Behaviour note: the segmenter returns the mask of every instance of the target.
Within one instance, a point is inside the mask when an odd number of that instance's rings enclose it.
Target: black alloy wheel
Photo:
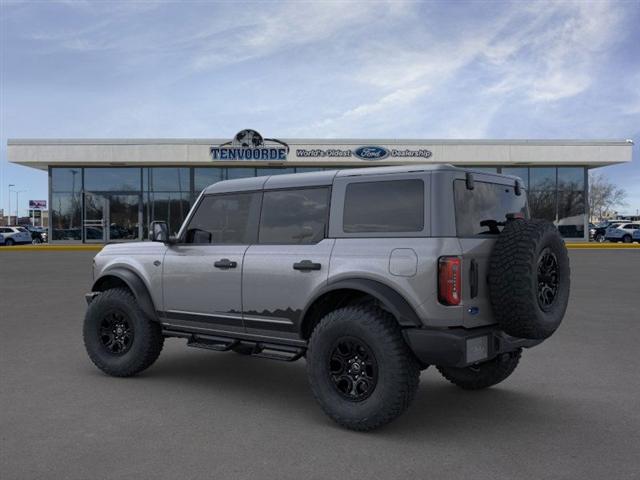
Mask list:
[[[545,248],[541,253],[538,262],[537,274],[538,286],[538,303],[541,309],[548,310],[553,304],[557,296],[558,288],[558,261],[556,256],[549,248]]]
[[[134,335],[133,326],[129,321],[127,316],[123,312],[115,311],[111,311],[104,316],[101,322],[99,333],[101,343],[108,352],[112,355],[118,356],[123,355],[130,349],[133,342]]]
[[[378,377],[378,367],[375,357],[368,346],[362,341],[354,337],[342,337],[336,342],[329,359],[329,373],[334,387],[343,398],[353,402],[363,401],[371,395],[375,389]]]

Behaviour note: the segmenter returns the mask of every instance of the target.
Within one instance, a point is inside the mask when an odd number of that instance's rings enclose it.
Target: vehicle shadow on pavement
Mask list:
[[[411,407],[395,422],[376,430],[376,434],[392,439],[397,436],[423,438],[446,435],[456,438],[481,430],[486,434],[493,432],[498,434],[519,429],[526,431],[544,426],[583,422],[571,401],[525,387],[519,382],[506,380],[503,384],[481,391],[465,391],[446,382],[431,368],[423,373],[419,389]],[[308,422],[317,428],[342,429],[325,416],[314,399],[307,381],[305,360],[289,363],[247,357],[230,352],[181,351],[173,350],[139,377],[151,382],[163,381],[163,388],[188,389],[194,394],[215,402],[215,396],[224,396],[226,401],[236,401],[244,405],[256,401],[256,407],[276,412],[285,410],[299,421]]]

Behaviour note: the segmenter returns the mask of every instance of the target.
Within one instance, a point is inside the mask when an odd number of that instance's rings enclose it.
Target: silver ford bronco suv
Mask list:
[[[416,393],[421,370],[433,364],[448,381],[465,389],[482,389],[503,381],[515,370],[523,349],[537,345],[557,330],[567,307],[570,285],[569,261],[565,245],[553,223],[529,219],[526,193],[520,178],[441,165],[367,168],[238,179],[215,183],[202,192],[176,236],[169,236],[166,222],[152,222],[149,242],[109,244],[94,258],[94,278],[83,328],[84,343],[92,363],[111,376],[132,376],[151,366],[158,357],[166,337],[185,338],[188,346],[288,361],[305,357],[312,392],[327,415],[346,428],[369,431],[394,419],[408,407]]]

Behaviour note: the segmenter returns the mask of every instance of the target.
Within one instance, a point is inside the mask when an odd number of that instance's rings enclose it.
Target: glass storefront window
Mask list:
[[[553,222],[556,220],[556,194],[555,190],[547,190],[543,191],[529,191],[528,193],[529,205],[532,218],[544,219]]]
[[[81,195],[78,193],[74,194],[70,193],[52,193],[50,206],[51,220],[52,240],[74,240],[78,241],[82,239],[81,224],[82,219],[81,210]]]
[[[190,168],[168,168],[160,167],[158,168],[152,168],[144,169],[144,178],[145,176],[144,188],[150,191],[171,191],[190,192]]]
[[[224,179],[224,168],[210,167],[208,168],[194,168],[194,191],[197,196],[202,190],[210,185],[215,183]]]
[[[558,190],[584,190],[584,180],[585,172],[583,167],[560,167],[558,170]]]
[[[109,167],[105,168],[85,168],[84,173],[85,191],[140,191],[141,185],[141,169],[136,167],[124,168],[114,168]]]
[[[526,167],[519,167],[517,168],[502,168],[501,173],[509,175],[513,175],[519,177],[523,180],[525,188],[529,189],[529,169]]]
[[[164,192],[158,193],[150,193],[144,206],[143,237],[148,238],[148,228],[151,221],[166,221],[168,225],[170,235],[177,235],[178,232],[188,213],[191,206],[191,198],[189,193],[185,192]]]
[[[51,168],[51,186],[52,192],[79,192],[82,188],[82,168]]]
[[[226,179],[234,179],[252,177],[256,176],[254,168],[245,168],[241,167],[237,168],[233,167],[231,168],[226,169],[227,176],[226,174]]]
[[[562,191],[558,193],[558,220],[556,224],[562,236],[566,238],[583,238],[585,234],[585,219],[586,211],[583,191],[572,190],[574,191]]]
[[[529,169],[530,173],[530,190],[556,190],[556,168],[538,167],[533,167]]]

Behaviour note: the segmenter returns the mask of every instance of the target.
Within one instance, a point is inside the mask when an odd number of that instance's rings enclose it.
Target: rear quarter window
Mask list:
[[[458,236],[495,235],[500,233],[507,218],[507,213],[522,214],[525,218],[529,218],[529,214],[526,196],[524,193],[519,196],[515,194],[514,187],[499,184],[475,181],[473,190],[467,190],[465,180],[454,180],[454,187],[455,209],[456,215],[456,227]]]
[[[418,178],[408,180],[395,180],[351,183],[346,188],[344,204],[343,229],[344,233],[413,232],[421,232],[424,228],[424,213],[425,209],[424,182]]]

